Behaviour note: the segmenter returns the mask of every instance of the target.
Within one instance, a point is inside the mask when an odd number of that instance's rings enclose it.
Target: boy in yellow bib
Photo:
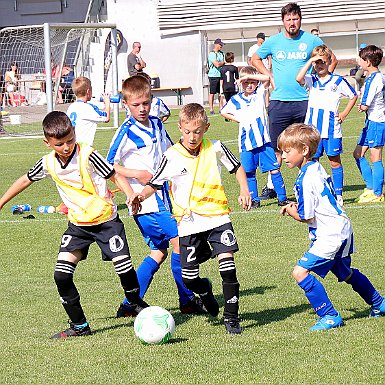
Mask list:
[[[69,225],[67,229],[63,235],[54,276],[61,302],[70,320],[70,328],[51,336],[55,339],[90,335],[91,331],[80,303],[80,296],[73,280],[75,269],[79,261],[86,259],[90,244],[96,242],[101,249],[103,260],[112,261],[116,272],[119,277],[127,299],[136,306],[138,312],[148,306],[139,296],[139,286],[135,270],[132,264],[123,224],[117,215],[117,208],[107,187],[107,179],[111,179],[129,197],[134,193],[126,178],[115,172],[114,168],[95,150],[89,146],[76,143],[74,129],[68,116],[64,112],[54,111],[46,116],[43,121],[44,143],[54,151],[42,157],[28,172],[13,183],[0,199],[0,209],[9,201],[28,187],[34,182],[49,176],[53,179],[63,202],[68,208]],[[131,199],[133,209],[137,210],[140,205],[139,200]]]
[[[224,321],[227,332],[231,334],[241,334],[241,329],[238,315],[239,303],[239,285],[236,274],[234,255],[238,247],[229,215],[230,210],[220,177],[220,164],[224,166],[230,173],[234,173],[240,186],[240,193],[238,201],[243,208],[250,209],[251,199],[244,170],[237,158],[219,141],[212,141],[203,137],[209,127],[208,119],[204,109],[200,104],[192,103],[182,107],[179,116],[179,129],[182,135],[181,140],[165,152],[158,168],[153,177],[140,193],[135,193],[130,199],[138,198],[142,201],[148,198],[167,181],[170,181],[170,197],[172,201],[174,215],[178,223],[178,231],[180,243],[180,252],[183,281],[186,287],[199,295],[208,312],[213,316],[217,316],[219,312],[219,306],[213,294],[211,282],[206,278],[199,278],[199,265],[213,257],[218,257],[220,275],[222,279],[224,300]]]

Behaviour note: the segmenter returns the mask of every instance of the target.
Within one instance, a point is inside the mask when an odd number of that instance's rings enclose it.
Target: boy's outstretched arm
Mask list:
[[[283,215],[287,214],[288,215],[292,217],[294,219],[300,222],[307,223],[311,223],[315,220],[313,218],[309,219],[301,219],[298,213],[298,204],[294,202],[293,202],[289,204],[285,206],[284,206],[280,209],[280,213]]]
[[[30,186],[33,182],[27,177],[27,173],[15,181],[8,189],[0,199],[0,211],[3,207],[3,206],[13,198]]]
[[[128,169],[121,165],[115,162],[114,167],[116,171],[116,172],[122,175],[127,178],[134,178],[138,180],[142,185],[146,185],[152,177],[153,175],[149,172],[145,170]]]
[[[141,207],[141,205],[139,199],[137,199],[133,198],[134,192],[131,186],[125,177],[117,172],[109,179],[113,182],[124,192],[127,198],[126,202],[127,206],[131,206],[133,213],[136,213],[140,211]]]
[[[240,194],[238,198],[238,201],[241,206],[245,209],[250,210],[251,206],[251,196],[248,187],[246,174],[242,165],[237,170],[235,174],[237,180],[240,186]]]

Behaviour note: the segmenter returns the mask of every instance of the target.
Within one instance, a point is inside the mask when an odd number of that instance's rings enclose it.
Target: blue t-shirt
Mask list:
[[[308,95],[305,89],[295,79],[299,71],[308,60],[313,49],[317,46],[324,44],[322,40],[317,36],[311,34],[301,30],[298,36],[294,39],[288,38],[281,32],[268,38],[257,51],[258,56],[263,59],[270,55],[272,56],[272,64],[275,87],[271,94],[271,100],[288,101],[303,101],[308,99]]]

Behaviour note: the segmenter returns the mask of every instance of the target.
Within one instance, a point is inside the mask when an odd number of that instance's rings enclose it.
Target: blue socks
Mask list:
[[[382,160],[380,160],[373,163],[372,164],[373,173],[372,171],[373,179],[373,186],[374,194],[378,196],[382,195],[383,186],[384,182],[384,169],[383,165]]]
[[[252,201],[257,200],[255,201],[260,201],[259,197],[258,196],[258,189],[257,184],[256,173],[254,172],[247,172],[246,174],[248,186]]]
[[[183,282],[182,277],[180,258],[180,254],[175,253],[173,252],[171,256],[171,268],[175,282],[177,286],[180,304],[183,305],[187,304],[195,295],[192,291],[186,288]]]
[[[143,298],[152,280],[154,275],[158,270],[160,266],[156,261],[149,256],[147,256],[142,262],[136,271],[138,280],[140,287],[140,295],[139,293],[140,298]],[[123,304],[128,305],[130,304],[126,298],[123,300]]]
[[[298,283],[299,287],[300,287],[304,290],[305,294],[316,313],[320,318],[324,317],[326,315],[336,316],[338,313],[334,308],[328,296],[324,287],[313,275],[309,274],[305,279]]]
[[[344,174],[342,165],[341,167],[335,168],[331,168],[332,173],[332,177],[335,190],[337,195],[342,195],[343,185]]]
[[[366,185],[366,188],[371,189],[369,190],[373,189],[373,181],[372,170],[369,163],[365,157],[361,157],[363,158],[356,159],[356,161],[357,165]]]
[[[276,190],[277,196],[279,201],[285,201],[287,198],[286,191],[282,175],[280,171],[276,172],[278,173],[270,173],[275,192]]]
[[[357,292],[364,300],[368,304],[375,307],[379,307],[384,299],[373,286],[367,277],[363,274],[357,269],[352,269],[353,275],[345,282],[352,286],[353,290]]]

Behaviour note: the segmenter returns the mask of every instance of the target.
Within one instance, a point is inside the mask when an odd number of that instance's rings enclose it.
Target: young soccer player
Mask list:
[[[382,152],[385,140],[385,76],[379,71],[378,67],[382,61],[383,53],[381,48],[373,45],[369,45],[359,51],[359,64],[363,70],[368,72],[361,94],[361,100],[357,111],[366,113],[366,122],[353,154],[360,172],[361,173],[366,185],[364,192],[359,196],[358,203],[384,202],[383,192],[384,176],[384,169],[382,161]],[[371,167],[365,156],[368,149],[370,149]]]
[[[298,167],[300,171],[295,183],[294,190],[298,203],[292,203],[280,209],[282,215],[286,214],[298,221],[308,224],[311,245],[298,262],[293,271],[293,277],[304,292],[319,318],[314,326],[309,330],[321,330],[335,328],[343,325],[342,316],[334,308],[321,282],[309,273],[313,272],[324,278],[330,270],[337,278],[339,282],[347,282],[371,307],[370,316],[375,317],[385,314],[385,300],[375,289],[367,277],[357,269],[351,267],[351,256],[355,249],[353,239],[353,233],[350,221],[346,213],[338,202],[331,180],[320,163],[312,159],[320,143],[320,135],[317,129],[301,123],[297,123],[288,127],[278,138],[278,147],[283,153],[283,159],[289,168]]]
[[[213,316],[217,316],[219,312],[219,306],[213,294],[211,282],[206,278],[200,278],[199,273],[200,264],[214,257],[218,258],[220,274],[222,278],[224,301],[224,321],[227,332],[231,334],[240,334],[241,330],[238,314],[239,304],[239,285],[236,274],[236,269],[233,253],[239,250],[229,215],[228,202],[221,181],[219,169],[219,162],[235,175],[240,187],[240,193],[238,201],[244,208],[249,209],[251,204],[251,198],[248,190],[246,176],[243,168],[237,159],[221,142],[209,140],[203,137],[209,127],[208,119],[204,109],[200,104],[192,103],[182,107],[179,116],[179,129],[182,135],[180,141],[165,152],[158,168],[153,177],[140,193],[136,194],[140,201],[150,200],[163,185],[165,181],[171,181],[170,193],[174,214],[178,221],[183,283],[190,289],[199,295],[208,312]]]
[[[171,113],[169,109],[162,99],[159,98],[152,95],[151,106],[149,115],[158,117],[162,122],[163,123],[165,123],[168,119],[170,117]]]
[[[330,163],[334,185],[338,201],[342,206],[343,202],[342,193],[343,189],[344,175],[340,154],[342,153],[342,132],[341,125],[354,106],[357,99],[357,95],[355,91],[343,77],[329,72],[329,67],[332,61],[332,52],[326,45],[320,45],[313,49],[310,58],[297,74],[296,79],[299,84],[305,85],[309,92],[309,100],[305,123],[313,126],[317,128],[321,135],[321,139],[319,147],[314,157],[318,159],[322,156],[325,151]],[[340,101],[343,96],[350,98],[345,108],[342,112],[338,112]],[[308,71],[311,66],[313,66],[315,73],[309,74]]]
[[[223,67],[221,67],[220,72],[221,74],[220,87],[223,92],[226,102],[228,102],[232,96],[237,93],[237,86],[235,82],[239,77],[239,72],[237,67],[231,63],[235,62],[234,61],[234,52],[227,52],[225,55],[225,63]]]
[[[94,139],[98,122],[109,122],[110,118],[110,94],[107,93],[101,94],[105,105],[105,111],[101,111],[98,107],[88,102],[92,99],[92,90],[91,81],[85,77],[81,76],[74,79],[72,83],[72,89],[76,97],[76,101],[70,105],[67,111],[67,115],[69,116],[72,123],[75,128],[76,140],[79,143],[84,143],[92,146]]]
[[[243,91],[231,98],[221,110],[221,114],[226,118],[239,123],[238,143],[242,165],[246,172],[249,190],[252,198],[252,208],[260,208],[260,203],[256,175],[257,168],[260,167],[261,172],[271,171],[273,184],[278,196],[278,205],[283,206],[291,202],[287,198],[283,179],[280,171],[280,167],[273,148],[271,145],[267,127],[267,121],[265,103],[265,92],[269,85],[269,77],[266,75],[258,74],[254,67],[249,66],[241,68],[240,77],[238,81],[241,84]]]
[[[73,280],[74,273],[78,262],[87,258],[88,250],[91,243],[96,242],[102,251],[103,260],[112,261],[116,272],[119,277],[127,299],[134,304],[138,312],[147,305],[139,296],[139,287],[137,277],[132,264],[123,224],[117,215],[117,208],[107,187],[107,178],[113,181],[119,186],[129,198],[133,192],[125,178],[117,173],[109,163],[96,151],[87,145],[76,143],[74,129],[68,116],[64,112],[54,111],[46,116],[43,121],[44,143],[53,151],[47,155],[43,156],[28,172],[17,180],[4,194],[0,199],[0,209],[9,201],[36,181],[41,180],[48,176],[52,178],[63,201],[69,209],[68,216],[69,222],[68,227],[63,235],[54,274],[54,278],[61,301],[70,320],[71,327],[50,337],[54,339],[90,335],[91,331],[80,302],[80,296]],[[138,205],[139,201],[131,200],[134,208]]]
[[[151,101],[151,89],[150,84],[144,76],[136,75],[125,80],[122,87],[123,104],[130,112],[130,117],[126,119],[116,133],[111,143],[107,159],[114,166],[116,170],[127,178],[135,191],[141,191],[144,185],[149,181],[160,162],[163,153],[172,143],[160,120],[156,117],[149,116]],[[169,210],[167,188],[165,187],[143,204],[141,211],[134,215],[134,219],[151,250],[149,255],[145,258],[137,270],[137,274],[140,285],[140,296],[143,298],[155,274],[168,255],[169,241],[173,247],[173,252],[171,256],[171,268],[178,291],[181,313],[202,314],[206,312],[199,298],[195,296],[193,292],[185,287],[182,281],[177,224]],[[117,311],[117,317],[135,316],[137,313],[126,298]]]

